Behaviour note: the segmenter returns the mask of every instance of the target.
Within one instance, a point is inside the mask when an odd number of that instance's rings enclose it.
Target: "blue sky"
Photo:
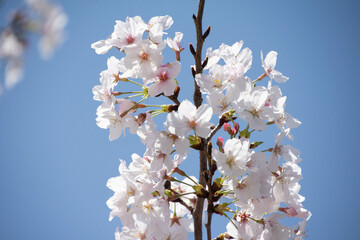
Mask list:
[[[130,135],[113,142],[108,141],[108,131],[98,128],[95,123],[96,109],[99,103],[92,100],[92,87],[98,83],[99,73],[106,68],[106,59],[115,53],[99,56],[90,47],[91,43],[107,37],[112,32],[115,21],[138,15],[148,21],[152,16],[171,15],[175,21],[169,32],[171,38],[176,30],[184,33],[184,46],[195,42],[194,26],[191,17],[197,8],[197,2],[192,0],[176,1],[155,0],[151,1],[130,1],[116,0],[100,1],[60,1],[68,15],[67,40],[49,61],[40,60],[35,40],[26,54],[25,78],[13,90],[4,92],[0,100],[0,239],[12,240],[23,239],[51,239],[55,240],[72,239],[112,239],[116,226],[120,225],[118,219],[108,222],[109,210],[104,202],[113,194],[105,185],[108,178],[118,175],[119,158],[129,160],[132,153],[143,154],[143,148],[136,136]],[[360,5],[359,1],[321,0],[280,0],[276,1],[258,0],[235,0],[213,1],[207,0],[204,14],[204,27],[211,24],[212,30],[204,46],[216,48],[222,43],[231,44],[242,39],[253,52],[253,66],[248,75],[254,79],[261,72],[260,51],[278,51],[278,69],[291,79],[280,87],[287,98],[287,110],[304,123],[294,131],[295,139],[292,145],[301,151],[303,176],[301,194],[306,197],[304,204],[313,214],[308,224],[308,239],[355,239],[357,235],[357,221],[360,200],[359,175],[360,159],[357,154],[360,116],[358,90],[360,86],[359,80],[360,30],[358,26]],[[181,92],[180,99],[191,98],[192,82],[189,66],[193,64],[191,54],[187,51],[182,54]],[[0,6],[0,20],[3,27],[6,12],[18,5],[20,1],[3,0]],[[216,219],[215,233],[223,232],[226,221]],[[193,167],[197,157],[193,156],[184,164],[188,167]],[[164,55],[168,62],[174,60],[170,52]],[[0,78],[3,83],[3,67],[0,67]],[[273,139],[269,138],[269,145],[273,145]]]

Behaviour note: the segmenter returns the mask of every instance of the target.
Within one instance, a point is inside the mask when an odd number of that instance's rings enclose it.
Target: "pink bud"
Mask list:
[[[228,132],[231,136],[232,134],[231,128],[230,124],[226,123],[223,125],[223,127],[224,131]]]
[[[240,127],[238,123],[236,122],[234,122],[233,126],[236,131],[236,134],[239,130],[239,126]]]
[[[219,148],[220,152],[224,152],[223,148],[224,142],[223,138],[222,137],[218,137],[217,140],[217,142],[216,143]]]
[[[216,144],[219,146],[223,146],[224,142],[223,138],[222,137],[218,137],[217,140]]]
[[[232,130],[232,134],[230,135],[236,135],[237,133],[237,131],[234,127]]]

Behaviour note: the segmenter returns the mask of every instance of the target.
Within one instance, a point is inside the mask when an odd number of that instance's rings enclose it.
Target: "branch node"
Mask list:
[[[190,51],[194,57],[196,56],[196,52],[192,44],[190,42],[189,47]]]
[[[196,72],[194,68],[195,67],[191,67],[192,74],[195,79]]]
[[[194,13],[192,16],[192,17],[194,21],[196,21],[196,17]]]
[[[202,37],[203,37],[204,40],[207,38],[210,32],[211,28],[211,26],[208,26],[208,27]]]
[[[202,64],[202,68],[205,68],[208,62],[208,58],[207,56]]]

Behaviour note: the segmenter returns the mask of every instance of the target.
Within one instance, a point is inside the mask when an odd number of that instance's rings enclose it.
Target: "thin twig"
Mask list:
[[[225,122],[226,121],[224,121],[221,119],[220,119],[218,124],[210,133],[206,139],[206,141],[210,141],[212,138],[217,132],[217,131],[221,129]]]
[[[194,208],[186,204],[182,199],[179,198],[177,199],[178,203],[179,203],[189,210],[192,215],[193,215],[194,209]]]

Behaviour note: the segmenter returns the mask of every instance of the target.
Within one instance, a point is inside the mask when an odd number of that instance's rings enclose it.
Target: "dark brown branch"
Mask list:
[[[208,240],[212,240],[211,235],[211,226],[212,222],[213,208],[213,204],[211,200],[211,203],[209,202],[207,210],[207,223],[205,224],[207,231],[207,238]]]
[[[194,57],[195,61],[195,69],[197,74],[202,72],[203,68],[202,67],[202,49],[204,41],[204,39],[202,31],[202,20],[205,1],[206,0],[199,0],[198,11],[197,16],[193,15],[194,23],[195,23],[197,40],[196,49]],[[203,100],[201,94],[200,89],[195,80],[194,78],[194,84],[195,86],[193,98],[195,106],[198,107],[200,106]]]
[[[194,216],[194,234],[195,240],[202,240],[202,217],[204,205],[204,198],[197,198],[196,205],[194,211],[193,218]],[[206,156],[203,151],[200,151],[200,155],[199,159],[200,159],[199,179],[199,183],[203,186],[205,187],[206,185],[205,173],[207,170],[207,165]]]
[[[212,184],[213,178],[212,163],[212,159],[211,154],[212,150],[212,146],[211,142],[209,142],[206,147],[203,151],[204,152],[206,156],[208,161],[209,171],[207,171],[208,175],[207,183],[209,195],[208,197],[207,216],[207,221],[205,225],[207,232],[207,240],[211,240],[211,229],[213,210],[214,205],[213,202],[214,202],[213,199],[214,196]]]
[[[173,95],[169,96],[168,95],[168,99],[172,100],[175,104],[176,103],[177,106],[181,105],[180,104],[179,99],[178,101],[178,96],[180,91],[180,87],[178,86],[177,86]]]
[[[212,138],[217,132],[217,131],[221,129],[225,122],[226,121],[224,121],[221,119],[220,119],[218,124],[210,133],[206,139],[206,141],[210,141]]]
[[[190,50],[194,56],[195,64],[195,69],[192,69],[192,74],[194,78],[194,91],[193,98],[194,104],[197,108],[201,105],[203,100],[201,95],[200,88],[195,80],[195,75],[201,73],[203,69],[202,64],[202,49],[204,40],[204,36],[202,32],[202,20],[204,8],[205,0],[199,0],[197,16],[193,15],[194,23],[195,23],[197,40],[196,46],[196,50],[194,50],[192,45],[190,45]],[[194,236],[195,240],[202,240],[202,218],[204,203],[204,198],[197,198],[197,200],[193,215],[194,219]],[[199,158],[200,162],[199,173],[199,184],[205,187],[207,183],[206,181],[205,174],[207,171],[207,159],[204,151],[200,151],[200,155]],[[202,142],[205,149],[207,145],[206,140],[202,137]]]

